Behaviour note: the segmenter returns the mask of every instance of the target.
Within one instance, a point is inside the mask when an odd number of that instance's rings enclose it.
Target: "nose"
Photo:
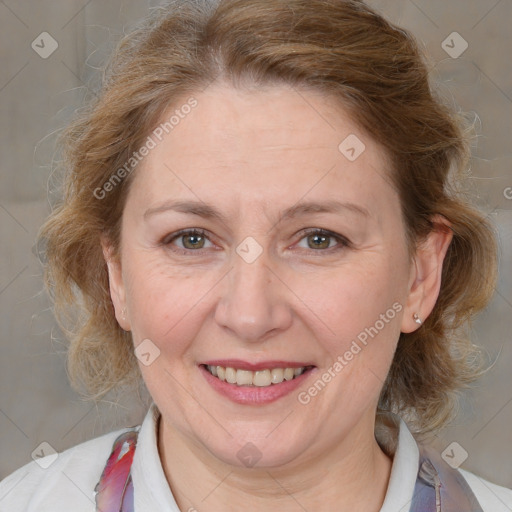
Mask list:
[[[292,319],[292,314],[290,306],[287,301],[289,290],[279,277],[277,271],[269,267],[269,263],[264,251],[253,263],[248,263],[236,253],[233,254],[233,270],[227,274],[222,291],[222,295],[216,307],[215,314],[216,322],[222,327],[231,331],[234,336],[241,340],[253,342],[260,342],[275,334],[287,329],[291,325]]]

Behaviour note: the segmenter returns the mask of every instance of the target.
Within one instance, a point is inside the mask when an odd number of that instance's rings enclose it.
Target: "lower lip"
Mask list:
[[[290,380],[264,387],[252,386],[240,386],[223,381],[212,375],[203,365],[199,367],[206,380],[217,392],[235,402],[241,404],[250,405],[271,403],[291,393],[298,387],[317,369],[313,368]]]

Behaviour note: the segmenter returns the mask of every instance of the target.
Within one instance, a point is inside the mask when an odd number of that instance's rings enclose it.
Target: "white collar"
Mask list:
[[[155,404],[152,404],[141,426],[131,470],[132,479],[134,488],[134,511],[140,511],[159,510],[169,512],[180,512],[164,473],[159,456],[157,435],[159,412]]]
[[[379,512],[408,512],[410,508],[416,483],[419,467],[419,449],[416,441],[406,424],[400,417],[391,413],[387,413],[379,416],[376,428],[376,439],[387,454],[393,456],[393,463],[385,499]]]
[[[157,423],[159,412],[154,403],[149,410],[141,426],[132,467],[132,477],[134,488],[134,511],[159,510],[170,512],[180,512],[165,476],[158,453],[157,434]],[[396,415],[389,414],[384,416],[383,426],[376,430],[376,437],[383,448],[393,456],[392,468],[386,496],[380,512],[407,512],[411,504],[419,466],[419,451],[416,441],[409,430],[405,422]]]

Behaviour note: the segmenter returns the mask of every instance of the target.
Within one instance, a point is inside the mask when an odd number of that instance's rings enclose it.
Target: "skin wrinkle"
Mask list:
[[[266,510],[271,493],[278,497],[280,509],[376,511],[385,491],[388,464],[372,437],[376,399],[380,389],[378,410],[398,412],[416,438],[424,440],[454,419],[461,391],[482,374],[486,355],[470,340],[470,320],[490,302],[496,283],[498,249],[492,220],[473,207],[464,186],[470,165],[471,129],[464,115],[431,89],[428,59],[411,33],[387,21],[362,1],[231,0],[218,2],[182,2],[155,9],[120,41],[103,69],[97,98],[81,108],[59,138],[59,199],[40,232],[46,260],[44,278],[58,323],[69,342],[66,367],[74,389],[97,401],[111,391],[139,391],[144,383],[163,414],[159,448],[163,469],[181,510]],[[324,376],[351,343],[395,303],[403,308],[306,406],[294,396],[263,407],[243,407],[221,398],[206,385],[197,366],[209,358],[238,357],[256,362],[267,358],[306,359]],[[364,227],[355,217],[318,215],[277,222],[283,210],[305,198],[323,201],[334,197],[366,204],[375,222]],[[140,221],[145,208],[175,197],[209,201],[227,216],[225,224],[172,214],[149,226]],[[348,236],[353,245],[339,251],[299,251],[298,230],[314,225]],[[161,241],[184,227],[203,228],[219,250],[181,256]],[[255,237],[264,252],[249,265],[237,255],[237,245],[248,235]],[[247,440],[257,445],[263,456],[254,469],[245,469],[236,455]],[[337,147],[351,133],[367,145],[363,154],[350,163]],[[162,355],[147,368],[140,364],[140,341],[153,340]],[[435,215],[451,228],[452,234],[433,233]],[[413,319],[415,313],[425,322],[418,328]],[[405,232],[409,251],[403,254]],[[266,493],[253,488],[257,481]]]
[[[38,234],[46,249],[45,284],[54,303],[55,317],[69,341],[66,367],[74,389],[97,401],[111,391],[139,391],[142,379],[163,415],[159,449],[163,469],[181,510],[266,510],[270,493],[278,497],[281,510],[377,510],[385,492],[387,464],[373,438],[375,398],[381,390],[377,410],[398,412],[417,439],[425,440],[455,417],[459,392],[483,373],[485,354],[469,340],[469,321],[490,302],[496,284],[498,251],[492,222],[471,205],[463,191],[470,159],[470,129],[464,117],[431,92],[428,64],[414,37],[359,1],[234,0],[158,8],[121,41],[104,69],[97,101],[80,110],[59,139],[62,198]],[[319,376],[346,352],[351,340],[398,302],[403,309],[307,406],[294,396],[263,407],[243,407],[221,398],[205,384],[197,364],[213,358],[238,357],[255,362],[273,358],[314,361]],[[355,217],[318,215],[278,222],[283,210],[306,198],[322,201],[332,198],[365,202],[375,223],[362,227]],[[146,208],[176,197],[213,202],[226,216],[225,224],[172,214],[149,226],[140,221]],[[299,229],[322,227],[349,237],[354,246],[337,252],[297,251]],[[204,228],[219,250],[181,256],[160,242],[181,228]],[[235,454],[248,440],[258,446],[263,456],[254,469],[244,468]],[[256,237],[264,252],[249,265],[235,251],[246,236]],[[363,154],[350,163],[337,147],[352,133],[367,146]],[[159,346],[161,356],[148,367],[143,367],[134,350],[145,339]],[[432,233],[435,215],[452,230],[452,234]],[[288,8],[291,4],[304,23],[297,25]],[[258,494],[250,483],[264,483],[265,495]],[[416,312],[424,321],[419,329],[412,317]]]
[[[435,302],[437,273],[428,271],[440,263],[450,238],[436,233],[414,265],[410,265],[397,191],[382,176],[386,156],[376,143],[364,135],[366,151],[353,163],[339,154],[334,171],[318,182],[318,176],[332,162],[332,152],[322,149],[326,143],[337,149],[340,135],[358,131],[348,116],[337,118],[336,133],[319,117],[310,119],[310,103],[320,110],[333,108],[328,99],[311,94],[306,103],[286,86],[250,94],[219,85],[197,95],[199,107],[152,151],[136,174],[123,212],[121,265],[109,265],[111,293],[117,311],[126,305],[128,313],[123,328],[131,330],[135,345],[148,338],[159,347],[162,355],[149,366],[139,365],[147,386],[162,415],[158,442],[164,470],[180,508],[189,509],[188,497],[198,506],[214,487],[206,502],[211,510],[261,510],[269,497],[277,500],[282,511],[296,510],[298,501],[306,510],[379,511],[385,495],[391,464],[374,439],[375,413],[384,375],[389,368],[400,332],[416,329],[411,312],[422,309],[424,316]],[[278,359],[314,362],[320,375],[365,327],[370,326],[396,301],[404,308],[308,406],[298,404],[295,392],[271,404],[244,407],[217,394],[206,382],[196,365],[208,359],[235,357],[248,360]],[[371,216],[316,214],[284,220],[265,236],[278,212],[294,204],[307,192],[305,199],[320,202],[332,196],[364,206]],[[355,246],[321,256],[289,249],[300,242],[294,234],[303,228],[322,228],[350,237],[366,225],[362,238]],[[204,228],[222,242],[220,250],[192,256],[178,255],[157,242],[163,237],[182,228]],[[224,224],[188,215],[167,212],[143,222],[146,209],[167,200],[172,196],[214,204],[228,215]],[[246,236],[254,236],[263,247],[263,254],[249,265],[233,250]],[[249,440],[263,453],[257,468],[244,468],[235,454]],[[231,126],[239,134],[237,147],[229,146],[217,126]],[[260,160],[260,147],[267,147],[270,135],[277,147]],[[280,150],[282,146],[312,149],[306,157],[303,151]],[[416,284],[417,270],[430,277]],[[277,430],[284,412],[294,411]],[[161,163],[169,162],[180,181]],[[219,164],[210,149],[219,149]],[[211,413],[224,427],[220,428],[210,417]],[[289,126],[307,127],[290,132]]]
[[[111,390],[140,385],[141,376],[133,349],[129,320],[124,321],[113,309],[105,260],[119,255],[122,213],[131,184],[147,155],[164,134],[185,123],[190,112],[200,105],[194,93],[220,83],[243,90],[271,92],[273,85],[290,84],[290,92],[308,106],[301,119],[285,119],[281,126],[294,131],[291,145],[296,144],[298,134],[315,131],[320,120],[338,137],[329,152],[338,157],[337,145],[345,134],[338,131],[346,113],[352,117],[354,134],[370,134],[386,151],[374,165],[364,158],[369,169],[393,186],[399,195],[412,263],[417,243],[433,229],[430,217],[438,215],[451,225],[453,239],[444,265],[442,286],[436,305],[419,330],[404,330],[378,408],[398,412],[416,435],[425,440],[455,417],[459,392],[484,373],[485,355],[460,329],[490,302],[497,279],[497,242],[492,222],[471,205],[461,186],[468,174],[471,128],[463,115],[444,105],[430,89],[425,57],[411,33],[389,22],[361,2],[322,2],[320,11],[314,1],[294,3],[294,8],[306,21],[290,34],[297,21],[290,17],[289,2],[229,0],[210,10],[167,7],[153,11],[147,20],[118,45],[106,67],[98,102],[90,105],[73,120],[60,138],[63,202],[52,213],[40,230],[39,239],[47,246],[45,284],[53,299],[56,319],[70,341],[67,364],[72,387],[90,399],[99,399]],[[251,169],[251,157],[239,152],[237,166],[260,180],[250,185],[262,185],[263,170],[272,165],[267,146],[290,145],[290,141],[269,139],[261,142],[256,166]],[[235,157],[229,144],[202,144],[205,135],[221,137],[230,126],[217,124],[217,133],[201,133],[192,150],[221,154],[224,166],[216,171],[229,173]],[[329,183],[334,166],[331,162],[316,170],[315,180],[293,200],[305,196],[321,182]],[[250,224],[249,213],[267,218],[274,204],[261,202],[241,212],[239,222]],[[194,193],[170,166],[171,158],[162,164],[175,179],[168,187]],[[253,142],[255,133],[276,129],[261,125],[247,137]],[[110,247],[102,256],[97,242],[107,239]],[[282,49],[293,37],[296,55]],[[319,97],[333,99],[327,108],[319,108]],[[209,160],[193,171],[204,173],[209,169]],[[221,279],[231,280],[237,274],[228,269]],[[310,140],[312,147],[327,144],[329,140]],[[231,130],[232,143],[239,145],[237,130]],[[272,284],[272,266],[268,266],[267,284]],[[196,259],[196,271],[208,265]],[[315,267],[302,264],[304,275]],[[263,34],[264,46],[253,44]],[[235,242],[225,241],[231,251]],[[172,103],[176,110],[166,111]],[[268,247],[276,247],[269,238]]]

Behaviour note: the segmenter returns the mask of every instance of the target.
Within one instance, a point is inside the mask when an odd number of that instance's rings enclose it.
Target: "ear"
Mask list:
[[[411,270],[409,285],[409,292],[401,327],[402,333],[410,333],[419,328],[419,324],[415,322],[414,316],[415,312],[422,321],[430,315],[438,298],[441,285],[443,262],[453,236],[449,221],[437,214],[432,220],[434,227],[427,237],[418,245]]]
[[[122,329],[126,331],[130,331],[130,327],[129,316],[126,307],[126,297],[125,288],[122,275],[120,259],[114,255],[112,244],[103,234],[100,239],[104,258],[107,264],[108,271],[110,295],[115,309],[115,315],[118,322]]]

